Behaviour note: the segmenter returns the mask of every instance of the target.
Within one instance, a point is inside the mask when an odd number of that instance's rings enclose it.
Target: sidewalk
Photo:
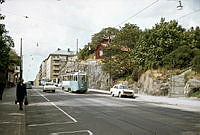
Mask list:
[[[3,99],[4,100],[0,101],[0,135],[25,135],[25,107],[23,111],[19,111],[17,106],[14,101],[15,101],[15,88],[7,88],[9,89],[5,89],[3,95]]]
[[[175,98],[164,96],[153,96],[142,94],[135,94],[136,99],[135,97],[134,101],[149,103],[154,104],[156,104],[154,105],[170,108],[183,110],[185,111],[200,112],[200,99],[195,98],[191,98],[183,97]],[[103,90],[89,89],[89,91],[100,93],[109,94],[111,93],[109,91]],[[128,98],[127,100],[129,100]]]

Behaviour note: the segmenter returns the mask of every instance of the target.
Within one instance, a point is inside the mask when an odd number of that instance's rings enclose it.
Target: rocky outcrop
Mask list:
[[[77,62],[78,61],[67,62],[67,64],[63,68],[60,74],[60,76],[61,76],[67,72],[75,72],[79,71],[86,72],[88,76],[88,82],[89,88],[96,89],[108,90],[110,87],[110,81],[109,74],[104,72],[102,69],[102,64],[94,60],[89,60],[91,61],[87,61]],[[60,78],[60,81],[62,81],[62,78]]]
[[[192,96],[190,95],[196,91],[196,90],[200,90],[200,80],[198,80],[194,78],[190,79],[189,79],[184,88],[184,94],[188,96]]]
[[[162,78],[165,76],[161,73],[159,73],[155,71],[149,71],[145,73],[141,75],[141,76],[138,82],[139,88],[140,88],[138,92],[140,93],[144,93],[154,95],[168,95],[168,94],[170,87],[168,81],[167,82],[165,78]]]
[[[155,70],[153,71],[147,71],[146,73],[142,74],[138,82],[140,89],[139,88],[139,93],[144,93],[154,95],[167,95],[175,97],[178,97],[189,96],[195,89],[200,88],[200,80],[194,79],[190,79],[185,86],[185,81],[184,76],[189,72],[191,72],[191,69],[188,70],[178,75],[170,75],[170,72],[166,73],[163,73]],[[167,74],[169,75],[171,76],[167,76]]]

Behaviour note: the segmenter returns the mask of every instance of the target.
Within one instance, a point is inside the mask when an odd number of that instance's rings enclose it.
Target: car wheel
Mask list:
[[[114,97],[114,95],[111,91],[111,96]]]
[[[120,91],[118,95],[120,99],[121,97],[122,99],[122,95]]]
[[[55,90],[51,91],[54,93],[55,93]]]
[[[123,97],[122,96],[121,92],[119,92],[118,95],[119,98]]]

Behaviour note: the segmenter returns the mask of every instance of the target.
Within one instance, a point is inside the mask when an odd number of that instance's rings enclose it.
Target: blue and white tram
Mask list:
[[[83,93],[87,92],[88,88],[88,80],[87,76],[85,72],[72,72],[70,73],[66,73],[66,74],[61,77],[63,77],[62,80],[62,89],[66,91],[72,92]]]

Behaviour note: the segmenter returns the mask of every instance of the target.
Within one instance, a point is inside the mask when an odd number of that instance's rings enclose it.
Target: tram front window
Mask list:
[[[84,75],[80,75],[79,77],[79,81],[84,82],[86,81],[86,77]]]

